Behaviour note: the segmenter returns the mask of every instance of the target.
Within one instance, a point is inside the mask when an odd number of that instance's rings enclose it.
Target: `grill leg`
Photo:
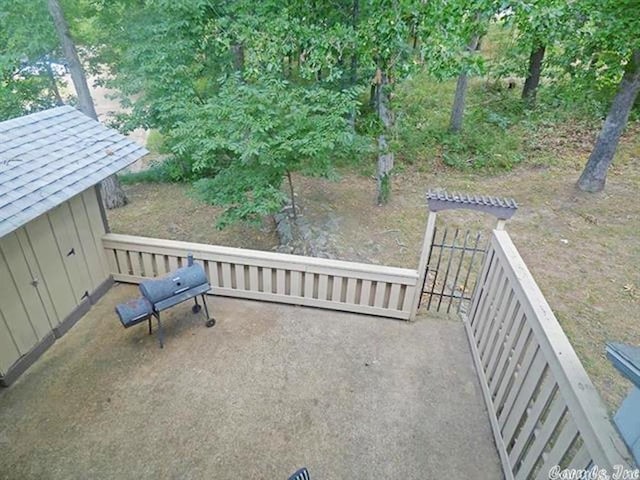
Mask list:
[[[202,302],[204,306],[205,314],[207,319],[206,324],[207,327],[213,327],[215,324],[215,320],[214,318],[209,316],[209,314],[205,296],[205,294],[202,294]],[[196,302],[197,304],[197,299]]]
[[[160,348],[163,348],[163,341],[164,339],[163,330],[160,318],[160,314],[161,313],[157,312],[153,314],[156,318],[158,323],[158,337]]]
[[[192,308],[192,312],[195,314],[199,313],[201,309],[201,306],[198,304],[197,296],[195,297],[194,298],[195,304]]]

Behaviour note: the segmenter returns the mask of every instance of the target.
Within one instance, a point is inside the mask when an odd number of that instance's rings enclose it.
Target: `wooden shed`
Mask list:
[[[108,289],[112,281],[102,245],[102,237],[109,229],[100,196],[99,182],[144,156],[147,151],[117,132],[104,126],[71,107],[62,106],[0,123],[0,384],[7,387],[57,339],[62,336]]]

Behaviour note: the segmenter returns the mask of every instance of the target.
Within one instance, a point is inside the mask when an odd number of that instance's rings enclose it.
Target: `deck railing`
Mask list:
[[[267,252],[109,233],[103,237],[103,243],[115,281],[138,283],[144,279],[163,275],[185,264],[188,253],[193,253],[195,260],[203,265],[213,288],[212,294],[242,298],[317,307],[403,319],[409,319],[419,274],[413,270]]]
[[[606,469],[610,475],[614,473],[614,465],[629,465],[629,457],[596,391],[558,322],[508,235],[505,231],[494,230],[465,325],[506,478],[511,479],[548,478],[551,467],[584,469],[591,468]]]

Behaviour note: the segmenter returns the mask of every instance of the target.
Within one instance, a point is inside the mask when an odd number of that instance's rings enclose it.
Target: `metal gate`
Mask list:
[[[427,309],[438,311],[445,308],[448,314],[454,306],[456,312],[464,311],[470,300],[481,267],[483,262],[487,245],[487,235],[482,233],[469,230],[462,231],[458,228],[452,229],[445,228],[441,229],[435,228],[433,242],[430,249],[422,291],[420,305],[425,304]]]
[[[465,311],[471,299],[484,259],[486,250],[488,246],[489,232],[457,228],[437,228],[436,223],[436,213],[445,210],[457,209],[479,211],[493,216],[498,219],[497,229],[502,229],[506,220],[512,217],[518,207],[514,200],[491,197],[428,191],[427,196],[428,205],[430,210],[419,270],[423,282],[417,309],[424,305],[430,310],[451,312],[453,306],[457,312]]]

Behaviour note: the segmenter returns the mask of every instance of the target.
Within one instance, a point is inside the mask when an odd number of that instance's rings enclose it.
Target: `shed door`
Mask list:
[[[30,254],[28,245],[23,245],[16,231],[0,239],[0,373],[5,373],[14,362],[27,353],[43,339],[52,329],[52,320],[46,307],[47,293],[38,280],[37,272],[33,271],[25,256]]]
[[[44,214],[28,223],[25,227],[29,240],[42,274],[42,281],[50,295],[57,318],[56,326],[66,318],[78,304],[74,291],[71,284],[47,214]]]
[[[75,302],[78,304],[87,298],[92,288],[92,280],[88,270],[87,262],[76,228],[69,204],[66,202],[57,207],[48,214],[52,229],[71,285]]]

